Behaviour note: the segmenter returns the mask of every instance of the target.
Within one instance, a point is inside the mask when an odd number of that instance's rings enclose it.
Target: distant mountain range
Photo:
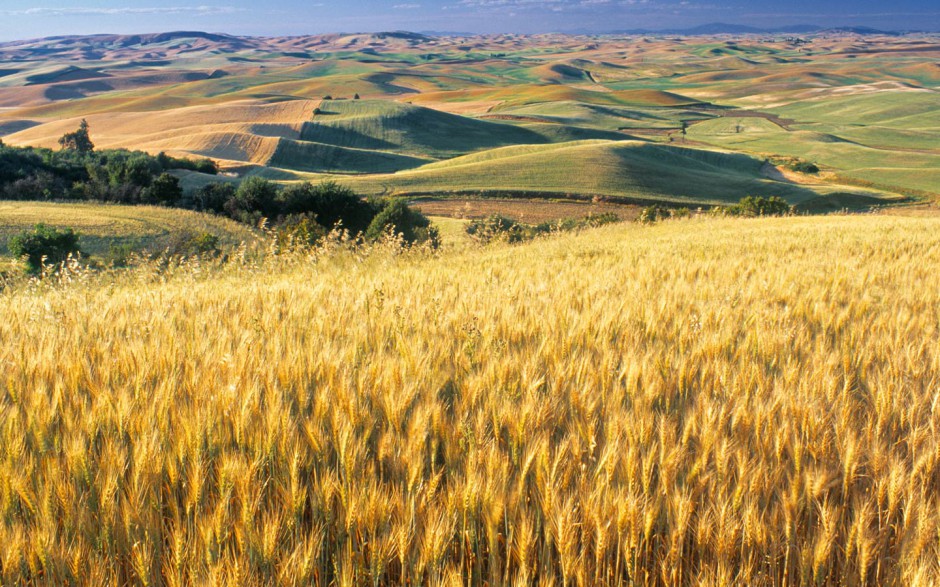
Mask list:
[[[680,35],[685,36],[735,34],[808,34],[841,33],[864,35],[885,35],[896,36],[903,33],[896,31],[888,31],[865,27],[824,27],[807,24],[797,24],[771,28],[761,28],[744,25],[724,23],[710,23],[690,28],[680,29],[661,29],[657,30],[645,29],[628,29],[600,32],[581,29],[562,32],[570,34],[600,34],[623,35]]]

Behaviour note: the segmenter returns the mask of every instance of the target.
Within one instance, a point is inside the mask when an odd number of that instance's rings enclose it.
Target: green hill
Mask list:
[[[393,101],[363,100],[324,101],[313,121],[305,123],[300,136],[302,140],[350,148],[399,152],[407,155],[445,158],[477,151],[510,145],[547,143],[548,139],[535,131],[508,124],[475,119]]]
[[[288,139],[280,139],[276,148],[267,165],[279,168],[318,173],[386,173],[418,167],[433,160],[378,150],[340,146],[309,141],[300,141]]]
[[[748,195],[781,196],[794,205],[834,193],[834,189],[803,186],[771,180],[762,175],[763,160],[745,155],[707,150],[686,148],[636,141],[583,141],[556,145],[534,145],[491,150],[394,174],[348,179],[345,183],[367,194],[401,194],[494,192],[528,194],[623,197],[648,201],[667,201],[690,204],[728,204]],[[858,194],[870,199],[876,195],[859,189]]]
[[[501,116],[527,118],[558,124],[615,131],[624,128],[677,128],[682,120],[692,121],[708,118],[709,115],[700,111],[685,109],[680,106],[636,105],[625,106],[598,104],[564,100],[566,101],[547,102],[499,108],[493,113]]]
[[[811,125],[815,130],[803,130],[787,131],[770,122],[752,118],[724,118],[691,125],[688,136],[697,141],[762,155],[778,155],[801,158],[837,171],[840,178],[895,191],[940,194],[940,150],[917,150],[912,147],[926,147],[930,144],[925,135],[898,135],[897,131],[880,136],[871,130],[862,134],[853,133],[851,129],[842,136],[843,130],[829,125]],[[879,143],[888,140],[898,147],[892,149],[886,145],[870,146],[856,142],[863,140]]]
[[[799,102],[770,109],[781,116],[801,121],[832,124],[869,125],[880,125],[903,129],[940,128],[940,95],[935,91],[922,90],[918,91],[887,91],[845,96],[828,96],[823,99]]]

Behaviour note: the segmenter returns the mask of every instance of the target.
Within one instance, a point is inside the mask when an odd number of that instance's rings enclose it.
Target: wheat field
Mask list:
[[[940,219],[870,215],[772,219],[689,219],[651,226],[618,225],[517,245],[428,253],[340,246],[218,266],[197,260],[112,275],[87,275],[10,287],[0,294],[0,580],[2,585],[856,585],[937,585],[940,581],[940,290]]]

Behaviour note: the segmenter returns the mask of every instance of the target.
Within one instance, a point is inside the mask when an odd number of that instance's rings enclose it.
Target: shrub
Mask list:
[[[524,226],[512,219],[499,215],[493,215],[483,219],[474,220],[467,225],[466,232],[472,239],[482,244],[486,244],[498,240],[514,243],[525,241],[526,233]]]
[[[18,200],[50,200],[65,194],[67,190],[65,183],[59,178],[46,171],[41,171],[24,178],[16,180],[4,186],[0,185],[0,193],[3,199]]]
[[[202,159],[195,162],[194,171],[206,174],[213,175],[218,175],[219,171],[219,167],[217,163],[210,159]]]
[[[325,237],[328,232],[326,228],[317,222],[314,216],[305,214],[287,216],[278,226],[275,235],[278,247],[287,249],[308,247],[314,245]]]
[[[620,222],[620,217],[616,214],[612,212],[608,212],[606,213],[589,215],[581,221],[583,226],[594,228],[610,224]]]
[[[331,181],[325,181],[315,186],[309,183],[303,183],[289,186],[278,194],[277,201],[280,213],[285,215],[308,214],[315,215],[317,222],[328,229],[333,229],[339,222],[353,234],[365,232],[369,227],[381,205],[374,205],[365,201],[350,189]]]
[[[211,256],[218,254],[220,250],[219,246],[220,240],[218,236],[208,232],[204,232],[199,234],[185,233],[180,234],[168,247],[167,251],[172,255],[184,255],[188,256],[195,255],[202,256],[206,255]]]
[[[615,214],[610,212],[601,214],[593,214],[580,218],[568,218],[551,222],[543,222],[531,228],[529,232],[534,236],[541,234],[556,232],[567,232],[589,228],[593,228],[620,221],[619,217]]]
[[[210,233],[202,233],[191,238],[187,243],[189,251],[195,254],[216,254],[219,250],[219,244],[220,240],[218,236]]]
[[[129,184],[140,187],[147,187],[151,185],[155,177],[164,171],[157,159],[143,153],[134,153],[126,151],[110,151],[101,155],[99,160],[87,163],[86,167],[104,166],[107,173],[107,182],[112,186],[118,186],[122,184]]]
[[[502,241],[510,243],[516,243],[532,239],[538,236],[562,232],[567,232],[601,226],[621,220],[615,213],[605,213],[603,214],[593,214],[580,218],[569,218],[532,225],[527,225],[506,217],[498,215],[493,215],[487,218],[472,221],[467,225],[466,232],[474,240],[481,244],[487,244],[494,241]]]
[[[224,205],[224,210],[233,218],[240,220],[258,213],[269,218],[277,216],[277,207],[276,200],[278,193],[278,187],[273,183],[260,177],[250,177],[242,182],[233,196]]]
[[[57,264],[66,260],[70,254],[79,254],[79,235],[69,228],[60,230],[41,224],[37,224],[32,232],[25,232],[11,238],[8,243],[8,248],[13,255],[24,259],[30,272],[39,273],[42,269],[44,263],[51,264]]]
[[[409,207],[403,199],[395,199],[385,202],[365,232],[366,239],[375,241],[381,238],[391,230],[397,235],[401,235],[402,239],[409,244],[423,242],[437,238],[436,230],[432,231],[429,219],[419,212]]]
[[[180,169],[189,170],[207,174],[216,175],[220,172],[217,163],[210,159],[199,159],[177,158],[169,156],[165,152],[160,152],[155,158],[162,170]]]
[[[817,174],[820,170],[817,165],[811,162],[802,161],[798,161],[788,166],[793,170],[801,173],[812,174]]]
[[[672,217],[672,212],[667,208],[657,205],[643,207],[637,219],[638,222],[649,224],[664,220]]]
[[[147,190],[147,199],[163,204],[170,205],[177,203],[182,198],[183,192],[180,186],[179,179],[167,173],[163,173],[155,179],[152,184]]]
[[[135,204],[154,200],[146,190],[161,174],[170,169],[185,169],[217,174],[216,164],[210,160],[177,159],[162,153],[156,156],[137,151],[117,150],[94,151],[84,143],[81,127],[77,137],[72,133],[63,138],[63,149],[58,151],[38,148],[0,146],[0,197],[20,200],[87,199]],[[173,205],[182,205],[181,198],[175,198]],[[168,194],[163,201],[171,201]],[[87,134],[87,124],[83,130]]]
[[[774,196],[768,197],[756,196],[748,196],[741,199],[738,204],[729,207],[726,211],[729,215],[750,217],[759,216],[783,216],[791,213],[792,209],[790,205],[780,197]]]
[[[106,260],[107,264],[113,267],[123,267],[128,265],[134,253],[132,246],[127,243],[119,243],[111,242],[109,245],[109,249]]]

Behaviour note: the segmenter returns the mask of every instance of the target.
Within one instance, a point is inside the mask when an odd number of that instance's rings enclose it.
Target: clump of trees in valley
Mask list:
[[[544,235],[562,232],[569,232],[589,228],[594,228],[620,221],[620,217],[613,213],[590,214],[581,218],[571,218],[536,224],[525,224],[501,215],[492,215],[488,217],[471,221],[466,227],[466,231],[472,240],[480,244],[488,244],[492,242],[520,243]]]
[[[65,134],[59,141],[62,150],[0,145],[0,199],[15,200],[92,200],[130,204],[152,204],[179,205],[183,195],[178,179],[167,172],[173,170],[191,170],[211,174],[219,173],[216,164],[210,160],[192,160],[172,157],[162,153],[155,156],[139,151],[117,150],[95,150],[89,135],[88,123],[84,120],[76,131]]]
[[[426,216],[409,207],[403,199],[364,199],[348,188],[329,180],[316,185],[307,182],[281,187],[270,181],[257,177],[251,177],[236,185],[232,183],[211,183],[193,193],[193,201],[197,210],[222,214],[242,222],[256,224],[264,218],[272,222],[281,238],[312,244],[336,228],[346,229],[351,236],[360,236],[369,241],[375,241],[390,235],[401,238],[407,244],[426,243],[437,246],[439,235]]]
[[[785,216],[793,213],[794,208],[783,199],[777,196],[766,197],[762,196],[748,196],[743,198],[737,203],[729,206],[712,208],[708,213],[718,215],[742,217]],[[673,208],[657,205],[643,207],[636,221],[646,224],[651,224],[665,219],[685,218],[691,216],[691,212],[687,207]]]
[[[755,217],[758,216],[784,216],[792,213],[792,208],[786,201],[779,197],[775,196],[768,197],[752,196],[748,196],[741,199],[738,204],[733,205],[726,210],[727,214],[735,216]]]

